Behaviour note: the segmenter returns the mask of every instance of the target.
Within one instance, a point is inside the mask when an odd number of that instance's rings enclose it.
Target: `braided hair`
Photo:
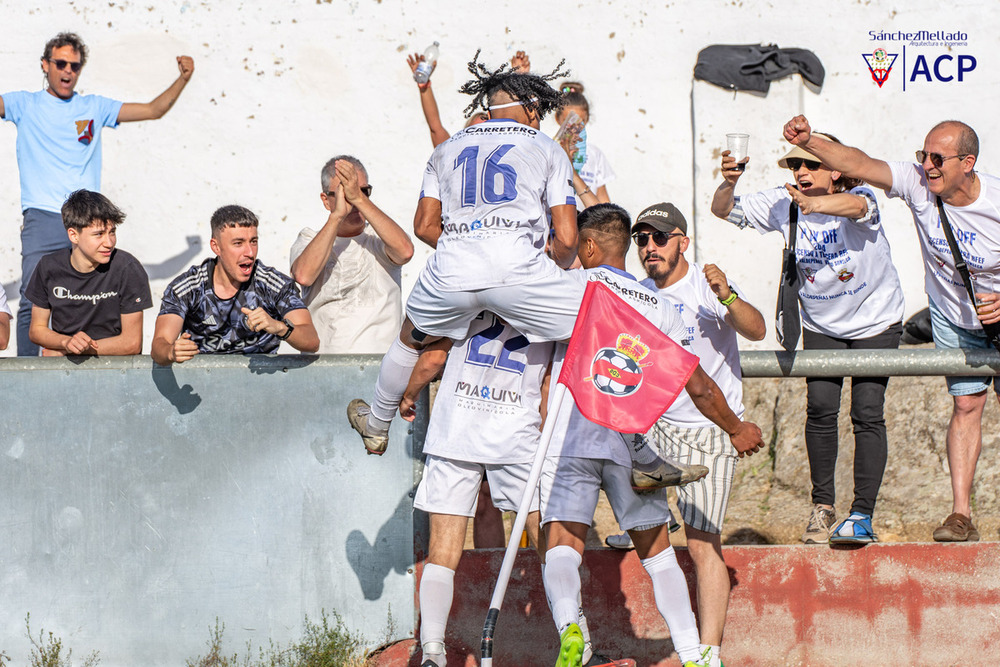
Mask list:
[[[477,61],[481,50],[477,50],[473,60],[468,63],[469,72],[476,78],[466,82],[458,91],[473,96],[473,101],[465,108],[465,116],[469,117],[477,107],[487,108],[491,97],[496,93],[502,91],[506,93],[514,100],[521,101],[526,110],[536,112],[541,119],[548,113],[555,111],[563,105],[562,94],[548,83],[560,77],[568,76],[568,72],[562,70],[565,58],[548,74],[543,75],[517,72],[510,69],[507,62],[492,72],[483,64]]]

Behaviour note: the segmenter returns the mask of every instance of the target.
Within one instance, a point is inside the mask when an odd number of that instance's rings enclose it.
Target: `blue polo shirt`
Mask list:
[[[15,123],[18,128],[16,151],[20,179],[22,210],[32,208],[58,213],[68,195],[77,189],[100,190],[101,163],[100,135],[103,127],[116,127],[122,102],[99,96],[74,94],[69,100],[63,100],[43,90],[35,92],[20,91],[3,94],[4,119]]]

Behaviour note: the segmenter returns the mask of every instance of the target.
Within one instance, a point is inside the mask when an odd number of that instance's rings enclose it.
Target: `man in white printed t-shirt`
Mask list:
[[[371,201],[372,186],[364,165],[354,156],[342,155],[330,159],[321,170],[321,200],[329,214],[325,223],[318,232],[308,228],[302,230],[291,249],[291,275],[302,286],[303,300],[311,313],[320,341],[319,352],[336,354],[383,353],[398,333],[402,318],[400,286],[400,267],[411,259],[414,248],[407,233]]]
[[[1000,322],[1000,295],[994,285],[1000,266],[1000,179],[974,171],[979,151],[979,140],[973,128],[959,121],[943,121],[931,129],[917,155],[918,163],[884,161],[872,158],[858,149],[833,143],[813,134],[807,118],[798,115],[783,126],[785,139],[813,154],[831,168],[885,190],[888,196],[902,198],[911,210],[921,246],[925,270],[925,290],[929,298],[935,344],[939,348],[989,349],[982,325]],[[995,377],[946,377],[954,402],[946,443],[953,493],[953,511],[933,533],[935,541],[974,541],[980,538],[971,518],[971,495],[975,469],[981,449],[981,421],[991,379],[998,390]],[[940,198],[961,252],[976,283],[987,286],[976,290],[979,306],[974,305],[967,294],[942,229],[936,199]]]
[[[576,624],[581,586],[579,571],[587,532],[592,522],[600,488],[604,489],[619,524],[630,533],[641,563],[651,578],[656,606],[668,625],[672,642],[682,662],[699,663],[703,656],[684,577],[670,543],[668,526],[670,518],[665,489],[637,495],[631,487],[631,457],[623,435],[587,420],[576,407],[570,395],[566,393],[558,415],[540,481],[542,517],[547,546],[543,578],[561,643],[559,665],[574,665],[584,643]],[[655,292],[643,286],[625,271],[625,257],[629,244],[630,217],[625,210],[615,204],[598,204],[582,211],[579,218],[579,256],[585,271],[570,272],[579,281],[599,280],[679,344],[685,336],[685,328],[673,307]],[[750,455],[763,444],[758,426],[741,420],[728,405],[722,391],[699,364],[684,388],[698,410],[730,435],[733,446]],[[557,378],[567,346],[558,344],[551,375]],[[549,417],[557,410],[550,404]]]
[[[532,341],[551,341],[569,338],[582,297],[582,286],[563,271],[574,262],[576,250],[576,213],[571,164],[562,148],[538,129],[542,116],[560,106],[560,94],[547,83],[561,73],[557,70],[545,76],[508,71],[503,67],[491,73],[474,60],[469,68],[476,78],[464,84],[462,91],[475,96],[467,111],[486,105],[491,120],[464,129],[436,148],[427,165],[414,225],[416,235],[436,249],[420,274],[408,300],[404,325],[383,359],[371,406],[359,398],[348,404],[348,420],[361,435],[368,453],[383,454],[387,443],[389,424],[394,416],[421,348],[441,338],[461,339],[466,336],[470,321],[485,309],[495,313]],[[547,239],[552,257],[545,255]]]
[[[762,313],[739,296],[739,291],[716,265],[689,263],[683,254],[689,246],[686,219],[673,204],[664,202],[649,207],[637,216],[632,232],[647,279],[640,283],[671,302],[685,327],[681,344],[700,359],[701,366],[723,392],[726,402],[738,417],[743,418],[742,383],[737,333],[750,340],[763,340],[767,330]],[[727,434],[702,414],[686,393],[682,393],[658,422],[652,441],[661,447],[660,454],[684,463],[706,465],[710,471],[707,477],[677,489],[678,505],[684,522],[688,551],[695,565],[701,648],[705,666],[720,667],[720,652],[730,592],[730,576],[721,552],[721,532],[738,458]]]

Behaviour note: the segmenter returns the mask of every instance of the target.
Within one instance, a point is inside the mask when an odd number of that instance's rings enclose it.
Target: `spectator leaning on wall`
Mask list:
[[[402,323],[400,267],[412,258],[414,247],[406,232],[370,200],[373,186],[369,183],[367,170],[357,158],[345,155],[329,159],[321,173],[321,200],[329,214],[325,223],[318,232],[308,228],[302,230],[291,249],[291,273],[303,289],[303,300],[309,309],[319,333],[321,353],[381,353],[390,346]]]
[[[193,59],[187,56],[177,56],[179,76],[166,90],[149,103],[126,103],[95,95],[81,95],[73,92],[89,53],[81,38],[73,33],[60,33],[46,44],[41,59],[41,67],[45,75],[46,86],[42,91],[4,93],[0,98],[0,117],[18,125],[16,151],[20,179],[23,222],[21,233],[22,255],[22,284],[17,326],[18,356],[37,356],[39,349],[29,338],[29,323],[32,306],[24,291],[41,256],[69,246],[60,215],[61,206],[69,193],[81,189],[99,191],[101,171],[101,132],[104,127],[115,127],[120,123],[160,118],[173,106],[192,75],[194,68]]]
[[[305,352],[317,352],[319,341],[309,313],[299,295],[298,288],[290,277],[257,261],[258,239],[258,220],[255,214],[242,206],[228,205],[216,210],[211,219],[212,236],[210,246],[216,256],[190,269],[170,283],[164,293],[160,313],[156,321],[151,353],[154,361],[162,365],[185,362],[200,353],[272,353],[284,339],[295,349]]]
[[[59,250],[41,258],[25,291],[33,305],[30,333],[32,342],[42,347],[44,356],[83,355],[133,355],[141,353],[144,310],[152,306],[148,277],[140,262],[130,254],[116,248],[116,229],[126,216],[102,194],[85,190],[80,190],[71,194],[62,207],[62,219],[72,248]]]

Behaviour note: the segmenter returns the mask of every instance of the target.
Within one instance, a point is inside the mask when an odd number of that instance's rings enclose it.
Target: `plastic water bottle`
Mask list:
[[[419,63],[414,73],[414,80],[419,84],[424,84],[428,82],[435,64],[439,56],[439,42],[435,41],[432,45],[427,48],[424,53],[424,60]]]

